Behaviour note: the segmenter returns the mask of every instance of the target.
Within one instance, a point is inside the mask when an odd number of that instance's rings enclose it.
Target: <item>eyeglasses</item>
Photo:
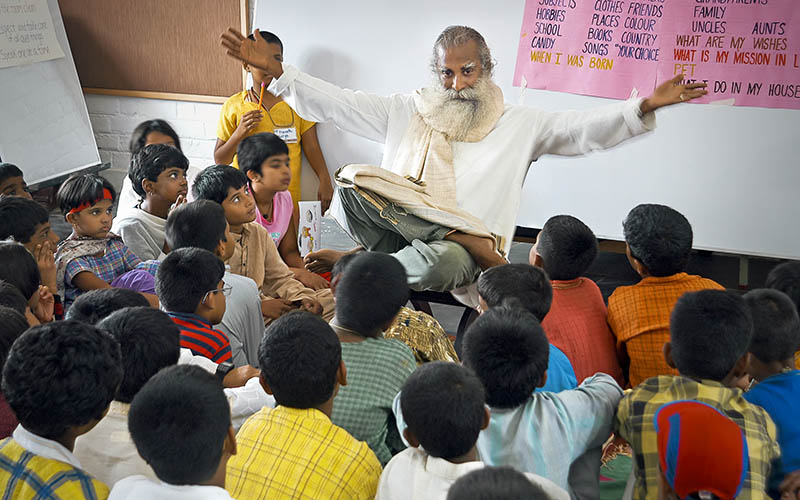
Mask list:
[[[223,287],[221,288],[208,291],[203,297],[201,302],[204,303],[210,294],[219,293],[221,292],[226,297],[230,296],[232,290],[232,286],[223,284]]]

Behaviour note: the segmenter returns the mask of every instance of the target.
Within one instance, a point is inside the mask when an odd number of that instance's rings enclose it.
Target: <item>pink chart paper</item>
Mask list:
[[[523,76],[528,87],[619,99],[626,99],[634,87],[643,95],[649,94],[657,84],[684,73],[688,81],[706,81],[710,95],[695,102],[731,101],[735,105],[800,109],[800,0],[526,0],[514,79],[514,86],[522,86]]]

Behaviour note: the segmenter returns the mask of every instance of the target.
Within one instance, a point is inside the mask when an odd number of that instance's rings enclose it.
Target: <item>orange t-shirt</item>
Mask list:
[[[630,361],[629,379],[631,388],[651,377],[662,375],[679,374],[667,365],[663,353],[663,345],[670,340],[669,321],[672,310],[676,302],[684,293],[707,289],[724,289],[721,285],[712,280],[683,272],[665,277],[646,277],[635,285],[618,287],[608,299],[608,323],[616,339],[618,346],[625,345]]]

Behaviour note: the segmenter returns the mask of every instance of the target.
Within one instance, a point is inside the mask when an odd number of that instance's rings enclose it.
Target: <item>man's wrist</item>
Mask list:
[[[226,376],[235,368],[232,362],[223,362],[218,364],[215,373],[216,377],[219,379],[220,383],[223,383]]]

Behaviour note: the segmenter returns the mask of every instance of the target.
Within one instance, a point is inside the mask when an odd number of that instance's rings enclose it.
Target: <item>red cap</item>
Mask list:
[[[747,444],[742,431],[738,425],[718,410],[704,403],[696,401],[676,401],[662,406],[655,414],[654,421],[657,433],[658,451],[661,468],[668,483],[681,500],[691,494],[703,491],[712,493],[723,500],[734,499],[739,494],[748,471],[749,458]]]

